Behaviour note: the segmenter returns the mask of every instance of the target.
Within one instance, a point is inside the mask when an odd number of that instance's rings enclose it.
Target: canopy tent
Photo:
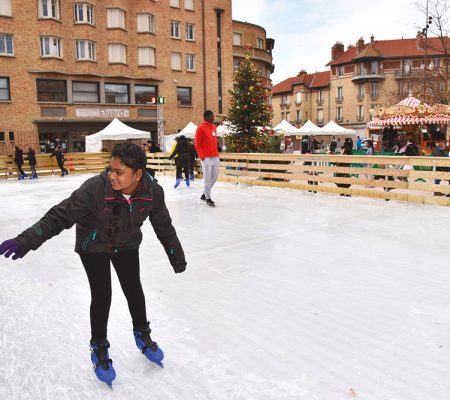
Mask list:
[[[119,140],[142,139],[150,139],[150,132],[139,130],[131,127],[125,124],[116,118],[106,127],[102,130],[94,134],[85,137],[86,145],[86,152],[90,153],[95,152],[100,152],[102,148],[102,141],[111,140]]]
[[[320,128],[311,121],[309,120],[299,129],[299,133],[305,136],[313,135],[319,133],[319,135],[322,131],[321,128]]]
[[[450,124],[450,107],[442,104],[437,104],[433,106],[430,106],[411,96],[394,105],[386,108],[380,107],[377,111],[371,110],[372,120],[365,125],[370,128],[379,126],[402,125],[421,125],[444,124]]]
[[[275,131],[282,132],[287,135],[295,135],[300,134],[300,133],[299,129],[292,125],[286,120],[282,120],[282,121],[272,129]]]
[[[320,132],[319,133],[315,133],[314,136],[334,136],[345,135],[349,136],[351,135],[355,135],[356,133],[354,130],[345,128],[337,124],[332,120],[330,120],[324,127],[320,128]]]
[[[197,126],[195,123],[191,122],[189,122],[179,133],[175,135],[170,135],[176,137],[183,135],[186,137],[190,137],[191,138],[195,137]]]

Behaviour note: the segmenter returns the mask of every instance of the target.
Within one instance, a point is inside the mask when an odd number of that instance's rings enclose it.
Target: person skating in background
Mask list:
[[[194,181],[195,173],[194,169],[196,160],[198,157],[198,155],[195,147],[193,143],[191,138],[188,138],[189,147],[190,151],[190,171],[189,169],[190,179],[192,181]]]
[[[200,198],[202,201],[206,201],[206,204],[211,207],[215,207],[215,203],[211,198],[211,190],[217,180],[219,172],[220,161],[217,148],[218,146],[216,128],[213,122],[214,120],[214,113],[210,110],[206,110],[204,113],[204,120],[197,128],[195,136],[195,145],[198,155],[202,162],[202,166],[204,181],[204,192]]]
[[[162,152],[161,148],[152,140],[148,140],[147,143],[148,148],[148,152],[153,153],[158,152]]]
[[[190,179],[189,175],[190,167],[190,145],[185,136],[179,136],[175,147],[173,151],[169,157],[169,161],[175,158],[176,168],[176,182],[173,188],[177,188],[183,179],[183,174],[184,172],[186,185],[189,186],[190,184]]]
[[[14,159],[14,163],[16,164],[19,175],[18,180],[23,180],[26,176],[25,172],[23,171],[22,167],[24,163],[23,155],[23,151],[20,147],[16,145],[15,148]]]
[[[27,152],[27,156],[30,167],[31,172],[31,176],[30,179],[37,179],[38,177],[36,170],[37,161],[36,160],[35,150],[31,147],[29,147]]]
[[[62,150],[60,145],[57,145],[54,152],[50,155],[50,157],[51,159],[54,155],[56,159],[59,167],[61,170],[61,176],[68,175],[68,170],[64,167],[65,157],[64,159],[64,154]]]
[[[157,236],[163,246],[175,273],[182,273],[186,267],[185,256],[165,203],[163,189],[145,170],[147,161],[144,151],[136,144],[126,143],[117,146],[113,149],[108,169],[83,183],[71,196],[52,208],[36,223],[15,238],[3,242],[0,246],[0,255],[11,256],[13,260],[24,257],[30,250],[36,250],[46,241],[76,224],[76,241],[75,250],[79,255],[87,275],[91,291],[90,321],[91,325],[91,357],[97,378],[110,385],[116,376],[109,354],[110,343],[107,339],[107,325],[111,301],[111,279],[110,262],[114,266],[127,301],[132,320],[134,338],[137,346],[150,361],[160,364],[164,356],[162,350],[150,337],[150,328],[146,314],[145,299],[140,280],[139,247],[142,240],[141,226],[148,217]]]
[[[374,156],[375,154],[375,152],[372,140],[367,140],[365,141],[367,149],[365,155],[370,156]],[[374,180],[374,176],[370,174],[367,174],[365,175],[367,179],[372,181]],[[365,168],[372,168],[373,166],[373,164],[364,164]],[[366,187],[371,188],[375,187],[371,185],[366,185]]]

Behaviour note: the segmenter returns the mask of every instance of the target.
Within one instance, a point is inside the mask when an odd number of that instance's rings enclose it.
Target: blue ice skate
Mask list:
[[[186,179],[186,186],[189,187],[190,185],[190,180],[188,179]]]
[[[175,189],[180,185],[181,179],[176,179],[176,182],[174,186]]]
[[[163,368],[162,361],[164,357],[163,351],[159,347],[156,342],[152,341],[150,334],[151,330],[148,325],[142,330],[133,330],[134,335],[137,346],[146,357],[151,361]]]
[[[110,387],[112,387],[112,381],[116,378],[116,374],[114,369],[112,365],[112,361],[109,357],[108,349],[110,346],[108,339],[100,343],[90,341],[91,353],[91,359],[95,373],[97,377],[100,381],[104,382]]]
[[[25,174],[20,174],[18,178],[18,180],[22,180],[26,179],[27,175]]]

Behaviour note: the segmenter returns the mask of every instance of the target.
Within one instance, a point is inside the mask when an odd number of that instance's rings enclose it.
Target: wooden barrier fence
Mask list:
[[[436,204],[450,206],[450,187],[450,157],[361,156],[321,155],[271,154],[252,153],[250,154],[220,153],[221,160],[219,176],[220,181],[253,185],[298,189],[313,192],[324,192],[345,195],[368,197],[428,204]],[[65,158],[65,167],[72,173],[94,173],[102,171],[108,164],[110,153],[66,153]],[[175,176],[174,162],[168,159],[169,153],[148,154],[148,166],[154,169],[157,175]],[[50,158],[48,154],[37,155],[37,168],[38,175],[60,174],[60,170],[54,157]],[[11,157],[0,157],[0,179],[17,179],[18,175],[17,169]],[[196,162],[196,173],[201,177],[201,163]],[[26,160],[23,168],[27,174],[31,173]],[[348,188],[338,187],[337,184],[352,185]],[[439,184],[435,184],[435,180],[442,180]]]

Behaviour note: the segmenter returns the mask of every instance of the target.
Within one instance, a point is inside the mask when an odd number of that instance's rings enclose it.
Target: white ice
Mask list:
[[[153,337],[165,351],[165,369],[149,363],[135,347],[127,305],[114,274],[113,299],[109,323],[110,352],[117,374],[112,390],[97,380],[92,370],[88,345],[90,336],[89,315],[90,292],[85,274],[74,248],[74,229],[64,232],[18,261],[0,259],[0,400],[54,399],[251,400],[448,400],[450,396],[450,278],[448,232],[450,213],[448,208],[275,189],[218,183],[212,192],[218,207],[213,209],[200,202],[201,182],[174,190],[172,178],[161,178],[168,206],[188,260],[187,272],[175,275],[149,223],[144,226],[144,240],[141,247],[142,280]],[[63,177],[44,177],[34,181],[0,181],[0,240],[13,237],[36,221],[50,207],[66,197],[86,179],[89,175]]]

